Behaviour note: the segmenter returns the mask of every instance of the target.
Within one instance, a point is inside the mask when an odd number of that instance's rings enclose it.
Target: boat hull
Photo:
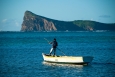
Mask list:
[[[88,63],[92,62],[93,58],[94,57],[88,56],[53,56],[42,53],[42,54],[44,61],[48,62],[57,63],[71,64],[88,64]]]

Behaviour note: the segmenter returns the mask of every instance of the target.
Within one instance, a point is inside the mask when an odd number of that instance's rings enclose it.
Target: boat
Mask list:
[[[60,56],[54,55],[56,56],[42,53],[43,58],[45,62],[58,63],[71,64],[87,64],[91,62],[92,62],[93,58],[92,56]]]

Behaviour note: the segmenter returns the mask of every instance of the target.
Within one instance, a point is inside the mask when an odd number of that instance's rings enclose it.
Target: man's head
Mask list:
[[[56,38],[54,38],[54,41],[56,41]]]

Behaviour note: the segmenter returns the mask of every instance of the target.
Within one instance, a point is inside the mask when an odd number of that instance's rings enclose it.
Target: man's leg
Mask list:
[[[54,57],[56,53],[56,48],[52,49],[54,50]]]
[[[50,52],[50,56],[53,50],[53,48],[51,48]]]

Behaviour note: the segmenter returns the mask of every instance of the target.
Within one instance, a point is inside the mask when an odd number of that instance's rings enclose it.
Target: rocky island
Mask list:
[[[35,14],[29,11],[26,11],[24,15],[23,21],[21,29],[21,31],[26,31],[24,32],[29,31],[89,31],[102,30],[106,30],[115,31],[115,23],[109,24],[97,22],[95,21],[83,20],[67,21],[61,21],[48,18],[38,15]]]

